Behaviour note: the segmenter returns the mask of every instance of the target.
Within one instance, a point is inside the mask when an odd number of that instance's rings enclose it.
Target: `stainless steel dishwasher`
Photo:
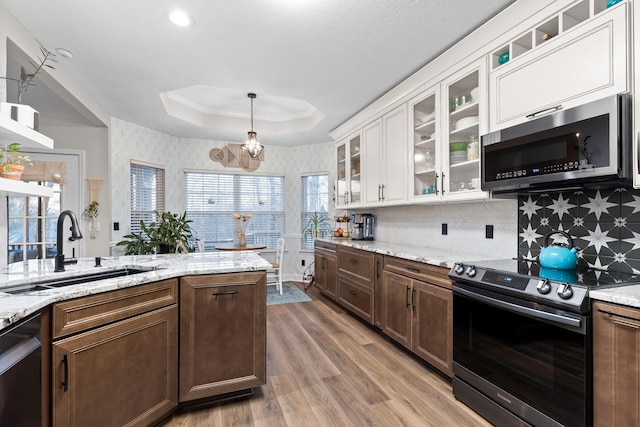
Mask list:
[[[0,425],[16,427],[32,427],[41,425],[42,406],[41,387],[41,364],[40,313],[17,324],[0,331]]]

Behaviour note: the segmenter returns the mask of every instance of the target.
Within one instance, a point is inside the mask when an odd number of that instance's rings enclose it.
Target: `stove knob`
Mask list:
[[[475,276],[476,276],[477,271],[475,267],[476,266],[470,265],[466,270],[466,272],[467,276],[472,278]]]
[[[552,289],[551,285],[547,279],[541,279],[536,288],[541,294],[548,294],[551,290]]]
[[[557,292],[558,296],[562,299],[570,299],[573,295],[573,291],[570,285],[566,283],[562,283],[558,288]]]
[[[465,269],[465,268],[464,264],[460,263],[456,263],[454,267],[454,272],[459,275],[461,275],[464,273]]]

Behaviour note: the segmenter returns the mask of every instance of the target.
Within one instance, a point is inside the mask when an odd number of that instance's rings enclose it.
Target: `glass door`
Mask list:
[[[437,121],[439,114],[437,114],[437,97],[435,92],[433,92],[413,105],[413,116],[412,120],[413,132],[413,197],[431,196],[435,196],[440,193],[440,189],[438,180],[439,174],[437,171],[437,159],[439,151],[437,143],[439,139],[437,133],[438,126]]]
[[[337,165],[336,186],[336,208],[342,208],[353,207],[362,203],[361,187],[361,136],[359,132],[336,146]]]
[[[350,173],[349,178],[349,188],[350,186],[348,202],[349,205],[358,205],[362,202],[361,185],[361,136],[359,134],[349,139],[349,169]]]
[[[341,208],[346,206],[347,188],[347,173],[346,150],[347,143],[346,141],[336,146],[337,165],[337,169],[335,195],[335,200],[336,208]]]
[[[481,111],[480,104],[480,70],[477,66],[474,70],[459,78],[455,78],[449,83],[444,86],[449,109],[446,122],[446,130],[448,141],[448,154],[444,157],[447,159],[448,173],[444,180],[445,195],[454,197],[459,193],[480,192],[480,178],[479,141]]]

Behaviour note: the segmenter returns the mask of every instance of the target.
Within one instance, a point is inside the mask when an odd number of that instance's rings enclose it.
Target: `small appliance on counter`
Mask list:
[[[375,217],[371,214],[352,214],[352,221],[353,225],[351,233],[352,240],[374,240],[374,233]]]

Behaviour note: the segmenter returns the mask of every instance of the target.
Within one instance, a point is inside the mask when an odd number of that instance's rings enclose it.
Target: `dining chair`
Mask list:
[[[283,294],[282,275],[283,255],[285,250],[286,244],[286,238],[278,238],[276,248],[276,255],[275,260],[272,264],[272,268],[267,271],[267,285],[276,285],[276,288],[279,292],[281,296]]]

